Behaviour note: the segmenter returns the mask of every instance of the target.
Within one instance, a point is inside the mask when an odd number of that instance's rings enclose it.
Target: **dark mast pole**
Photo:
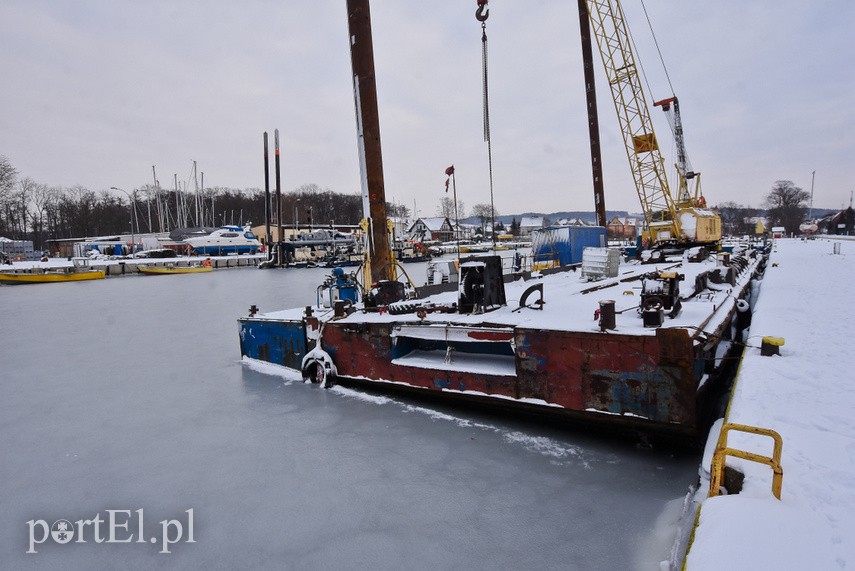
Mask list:
[[[270,259],[273,255],[271,242],[270,213],[271,199],[270,192],[269,169],[268,132],[263,132],[263,147],[265,194],[265,207],[264,211],[265,219],[266,238],[267,258]]]
[[[279,135],[278,128],[274,130],[274,156],[276,204],[277,232],[277,257],[280,267],[284,265],[283,248],[282,244],[283,238],[282,204],[281,195],[280,160]]]
[[[347,6],[355,102],[360,150],[363,166],[363,192],[367,192],[369,226],[371,270],[371,281],[375,282],[393,279],[387,224],[387,219],[376,86],[369,4],[369,0],[347,0]]]
[[[586,0],[578,0],[579,16],[587,107],[594,193],[595,209],[598,226],[607,227],[606,213],[602,175],[600,144],[594,70],[589,14]]]

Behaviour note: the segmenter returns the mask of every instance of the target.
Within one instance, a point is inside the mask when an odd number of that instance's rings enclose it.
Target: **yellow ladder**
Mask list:
[[[767,465],[773,470],[772,493],[777,499],[781,499],[783,472],[781,465],[782,441],[780,434],[773,430],[733,423],[725,423],[722,427],[720,436],[712,460],[709,497],[718,496],[724,479],[725,460],[727,456],[731,456]],[[774,443],[772,458],[747,451],[727,447],[727,434],[731,430],[771,437]]]

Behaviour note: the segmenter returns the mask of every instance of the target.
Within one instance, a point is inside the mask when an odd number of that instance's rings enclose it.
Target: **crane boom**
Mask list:
[[[660,245],[670,243],[708,243],[718,241],[721,236],[720,218],[712,212],[698,209],[693,201],[682,201],[676,205],[668,183],[664,160],[654,130],[651,116],[645,98],[631,45],[631,40],[619,0],[587,0],[591,28],[601,55],[607,80],[609,84],[619,124],[645,221],[645,237],[651,245]]]
[[[700,199],[699,195],[700,189],[700,174],[693,170],[686,151],[679,102],[675,95],[666,99],[654,102],[654,107],[661,107],[665,113],[675,139],[677,159],[676,165],[678,176],[678,192],[677,207],[696,206]],[[696,179],[695,196],[690,195],[688,187],[688,180]]]

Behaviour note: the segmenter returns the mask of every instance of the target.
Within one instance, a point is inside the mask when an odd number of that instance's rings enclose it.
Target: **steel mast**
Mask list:
[[[371,283],[394,280],[395,276],[389,241],[379,124],[369,0],[347,0],[347,6],[356,117],[364,212],[367,222],[368,245]],[[366,290],[372,284],[365,283]]]

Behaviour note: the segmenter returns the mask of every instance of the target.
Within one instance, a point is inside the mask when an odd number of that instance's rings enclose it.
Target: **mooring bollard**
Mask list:
[[[616,329],[616,323],[615,300],[599,300],[600,314],[600,319],[599,323],[601,331],[612,330]]]
[[[779,337],[766,336],[762,338],[761,345],[761,356],[767,356],[780,355],[780,347],[784,345],[784,338]]]
[[[333,305],[334,313],[334,317],[339,318],[345,316],[345,304],[344,300],[336,300]]]

